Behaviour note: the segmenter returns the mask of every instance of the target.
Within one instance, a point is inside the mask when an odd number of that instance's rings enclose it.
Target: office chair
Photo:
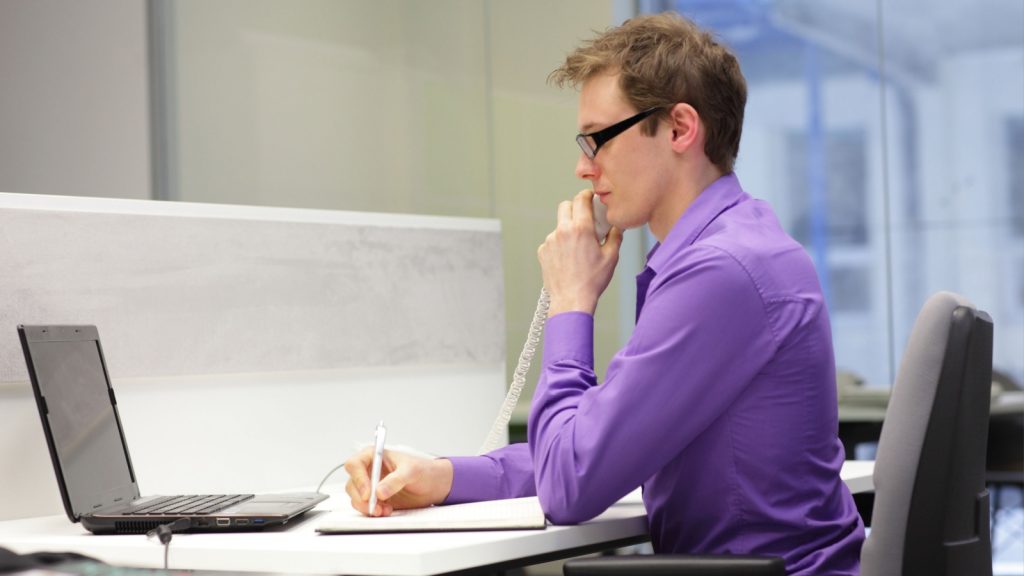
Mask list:
[[[992,504],[992,539],[996,541],[999,531],[1000,519],[1013,509],[1003,509],[1002,495],[1008,490],[1024,488],[1024,413],[1006,414],[990,418],[986,467],[986,481],[991,494]],[[1022,389],[1010,375],[993,368],[993,385],[1002,393],[1020,393]],[[1013,526],[1011,525],[1008,541],[1011,546],[1019,539]],[[999,545],[995,541],[993,555],[998,555]]]
[[[863,576],[883,576],[907,574],[992,576],[989,522],[989,498],[985,483],[985,459],[991,382],[993,326],[990,317],[956,294],[941,292],[930,297],[918,315],[901,362],[881,433],[874,474],[875,494],[872,529],[860,556]],[[656,575],[773,575],[785,573],[780,558],[753,557],[656,555],[572,559],[563,566],[565,576]]]

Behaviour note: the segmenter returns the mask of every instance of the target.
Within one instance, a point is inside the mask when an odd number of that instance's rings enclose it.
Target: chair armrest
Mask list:
[[[784,560],[779,557],[741,556],[713,556],[659,555],[610,556],[591,558],[580,558],[567,561],[563,566],[563,575],[568,576],[617,576],[622,575],[651,576],[786,576]]]

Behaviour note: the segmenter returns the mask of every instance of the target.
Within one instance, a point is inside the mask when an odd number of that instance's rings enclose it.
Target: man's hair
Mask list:
[[[673,104],[683,102],[690,104],[699,114],[706,131],[705,154],[724,173],[732,172],[739,148],[746,97],[746,83],[735,55],[708,32],[678,14],[668,12],[656,15],[645,15],[628,20],[619,27],[611,28],[584,43],[567,56],[565,62],[550,74],[548,80],[561,88],[568,84],[577,88],[590,78],[602,74],[619,74],[619,87],[630,104],[639,112],[659,105],[667,107],[644,122],[643,133],[653,135],[657,130],[658,123],[667,116],[667,108]]]

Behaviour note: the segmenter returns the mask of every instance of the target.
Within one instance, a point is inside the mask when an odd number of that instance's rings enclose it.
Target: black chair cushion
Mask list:
[[[691,575],[714,576],[786,576],[784,560],[778,557],[736,556],[639,555],[631,556],[584,558],[573,559],[563,564],[563,575],[568,576],[612,576],[623,575],[650,576]]]

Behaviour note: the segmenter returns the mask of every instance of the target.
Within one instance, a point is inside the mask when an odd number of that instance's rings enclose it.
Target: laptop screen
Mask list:
[[[98,340],[89,336],[97,334],[91,326],[60,334],[61,327],[50,327],[48,331],[38,330],[35,335],[27,334],[28,353],[34,374],[34,382],[47,410],[48,438],[59,462],[58,476],[62,477],[65,492],[76,517],[101,507],[125,500],[135,494],[133,479],[102,360]]]

